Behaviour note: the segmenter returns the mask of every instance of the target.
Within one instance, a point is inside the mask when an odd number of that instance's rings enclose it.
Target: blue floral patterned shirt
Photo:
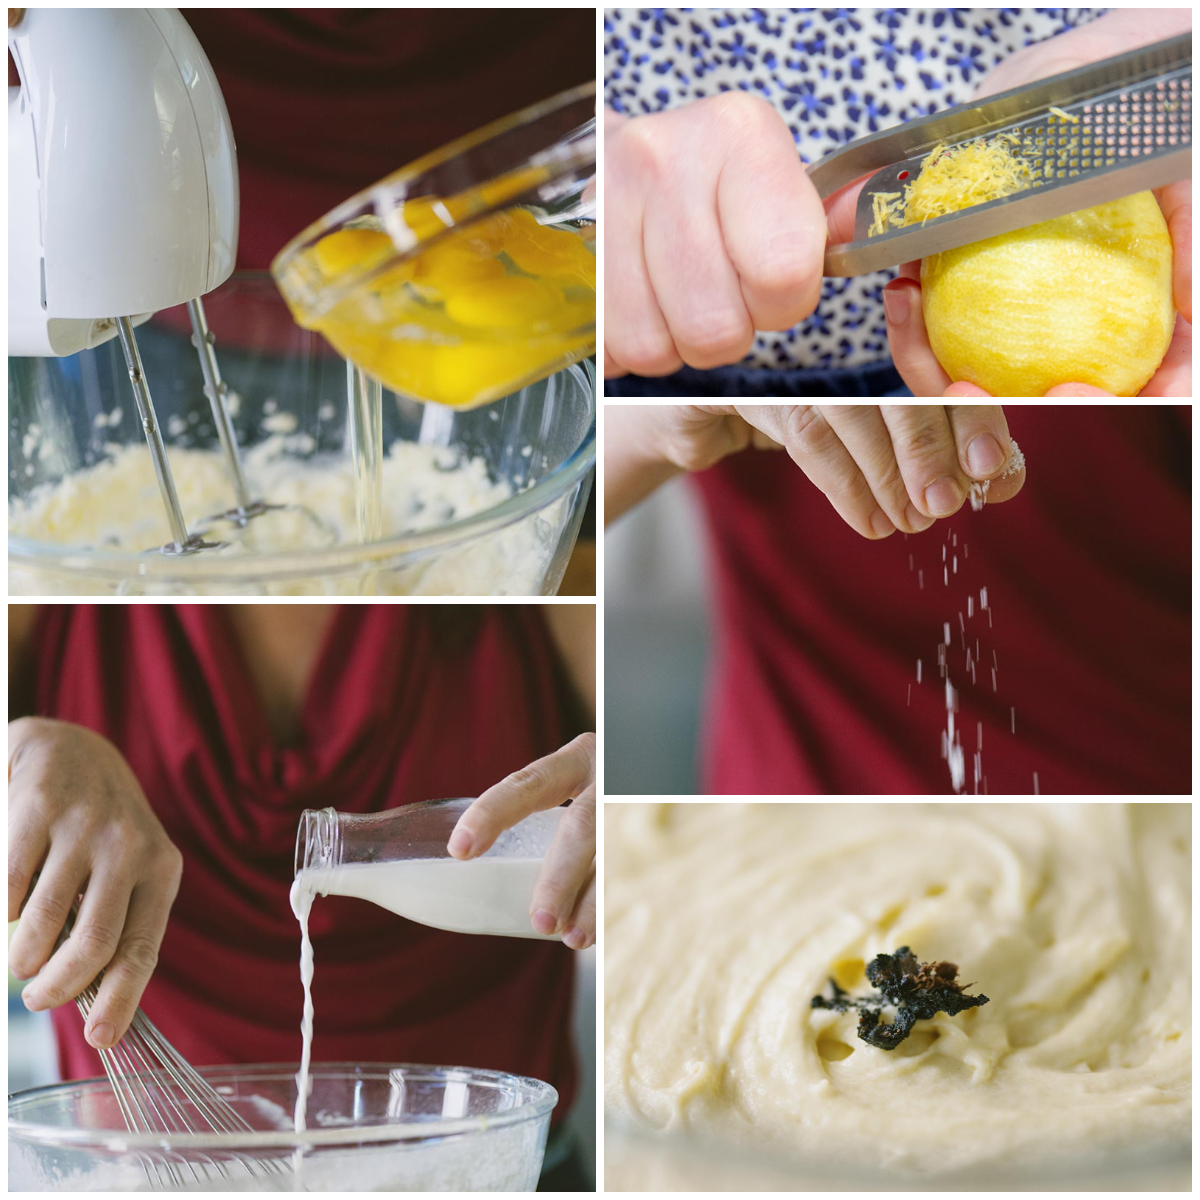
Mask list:
[[[997,9],[785,10],[719,9],[612,9],[605,12],[605,93],[608,106],[631,117],[679,107],[699,98],[739,88],[767,99],[788,123],[803,161],[809,163],[854,139],[965,102],[991,68],[1015,50],[1091,20],[1105,9]],[[886,360],[888,354],[881,291],[894,272],[880,271],[860,278],[826,278],[819,307],[802,325],[784,333],[759,333],[745,365],[772,368],[849,367]]]

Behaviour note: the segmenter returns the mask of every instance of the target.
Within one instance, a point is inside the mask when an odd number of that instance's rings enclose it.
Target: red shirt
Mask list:
[[[716,655],[704,737],[705,787],[724,794],[914,794],[951,792],[951,777],[940,747],[948,716],[936,650],[951,622],[950,671],[958,696],[967,793],[974,790],[974,753],[982,731],[982,792],[1020,794],[1045,794],[1191,794],[1191,607],[1190,406],[1012,406],[1004,411],[1029,464],[1026,486],[1013,501],[975,513],[969,507],[920,535],[870,542],[853,533],[786,455],[766,451],[741,453],[698,477],[712,535],[719,612]],[[974,681],[966,668],[966,649],[977,663]],[[987,587],[990,614],[981,607],[980,588]]]
[[[302,715],[303,736],[294,748],[277,746],[234,633],[218,605],[57,605],[42,608],[35,643],[34,713],[81,724],[105,735],[123,752],[184,861],[182,882],[143,1007],[167,1037],[193,1064],[295,1062],[300,1050],[299,930],[288,900],[299,815],[305,807],[370,812],[431,798],[476,795],[506,774],[564,744],[581,729],[545,624],[536,610],[525,606],[458,607],[347,605],[336,610],[314,669]],[[570,1036],[573,954],[559,943],[449,933],[418,925],[361,900],[318,897],[310,921],[316,962],[314,1061],[423,1062],[503,1069],[549,1081],[560,1091],[559,1117],[568,1111],[577,1081]],[[54,1011],[64,1079],[103,1075],[99,1056],[85,1042],[75,1005]]]
[[[240,268],[264,268],[292,236],[354,193],[427,152],[504,115],[595,78],[596,18],[592,8],[265,9],[213,8],[181,10],[211,62],[225,97],[237,147],[241,187]]]

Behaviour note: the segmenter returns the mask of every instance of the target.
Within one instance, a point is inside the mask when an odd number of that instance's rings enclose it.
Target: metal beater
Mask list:
[[[201,297],[227,280],[235,266],[238,224],[238,174],[232,129],[218,82],[200,45],[177,9],[29,9],[8,36],[21,85],[9,106],[9,353],[18,356],[70,355],[119,336],[172,536],[163,553],[186,554],[227,544],[203,536],[221,524],[239,531],[266,514],[286,509],[302,514],[325,543],[334,538],[315,514],[297,506],[273,505],[252,496],[247,484]],[[209,401],[235,499],[234,507],[187,527],[133,331],[156,311],[186,302]]]

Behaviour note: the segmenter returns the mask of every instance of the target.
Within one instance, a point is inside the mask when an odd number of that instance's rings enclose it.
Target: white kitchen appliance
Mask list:
[[[221,378],[201,298],[226,280],[235,268],[239,214],[238,177],[234,138],[222,93],[208,59],[183,17],[174,9],[34,9],[27,9],[8,39],[21,85],[9,89],[9,355],[65,357],[119,335],[173,538],[162,552],[184,554],[220,545],[197,530],[239,529],[272,507],[249,494],[230,418],[227,388]],[[190,532],[181,509],[133,330],[157,310],[186,303],[209,400],[236,501],[234,509],[204,518]]]

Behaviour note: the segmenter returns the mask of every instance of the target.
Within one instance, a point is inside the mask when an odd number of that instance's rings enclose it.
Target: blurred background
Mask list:
[[[621,749],[605,759],[605,791],[609,794],[696,794],[698,789],[696,764],[701,701],[708,644],[706,546],[698,500],[686,478],[678,478],[660,489],[606,530],[604,646],[606,680],[621,679],[621,689],[605,688],[605,725],[607,745]]]

